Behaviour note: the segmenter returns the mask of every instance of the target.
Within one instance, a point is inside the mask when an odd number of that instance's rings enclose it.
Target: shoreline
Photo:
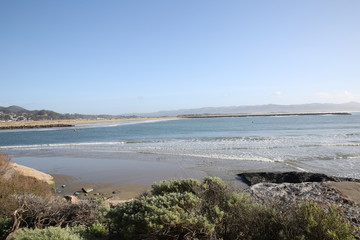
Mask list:
[[[66,127],[75,127],[76,125],[85,124],[108,123],[122,122],[133,121],[156,120],[171,119],[177,119],[177,117],[139,117],[137,118],[123,118],[101,119],[79,119],[57,120],[48,120],[30,121],[26,121],[4,122],[0,122],[0,130],[5,130],[26,129],[43,128]]]
[[[173,116],[155,117],[147,117],[125,118],[99,119],[78,119],[56,120],[49,120],[27,121],[20,121],[0,122],[0,130],[30,129],[43,128],[68,127],[74,127],[81,124],[111,123],[117,122],[136,121],[153,120],[176,119],[199,118],[213,118],[236,117],[271,117],[294,116],[313,116],[336,115],[352,115],[348,112],[300,112],[298,113],[251,113],[229,114],[194,114]]]

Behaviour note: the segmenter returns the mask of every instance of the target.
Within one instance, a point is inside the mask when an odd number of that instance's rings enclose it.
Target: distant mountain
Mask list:
[[[0,111],[12,112],[14,113],[23,112],[27,112],[29,111],[21,107],[13,105],[14,106],[5,107],[1,107],[0,105]]]
[[[162,111],[151,113],[144,113],[121,115],[95,115],[73,114],[62,114],[48,110],[28,110],[18,106],[2,107],[0,105],[0,121],[15,121],[38,120],[49,120],[72,119],[91,119],[102,118],[106,119],[111,118],[126,118],[139,116],[146,117],[174,116],[193,115],[220,114],[261,114],[284,113],[302,113],[343,112],[360,112],[360,103],[354,102],[348,102],[350,103],[338,104],[333,104],[329,103],[323,104],[318,103],[294,105],[281,105],[271,104],[265,105],[243,106],[215,107],[209,107],[193,109],[184,109],[178,110]]]
[[[323,104],[319,103],[306,104],[294,105],[281,105],[271,104],[265,105],[243,106],[217,107],[211,107],[192,109],[186,109],[166,111],[161,111],[152,113],[136,114],[137,115],[149,117],[162,116],[179,116],[183,115],[204,114],[230,114],[267,113],[303,113],[326,112],[360,112],[360,103],[354,102],[348,102],[350,103],[338,104],[333,104],[327,103]]]

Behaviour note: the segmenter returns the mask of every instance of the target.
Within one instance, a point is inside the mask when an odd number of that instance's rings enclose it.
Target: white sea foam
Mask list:
[[[48,144],[44,144],[24,145],[4,146],[0,146],[0,149],[5,150],[24,150],[35,149],[33,150],[40,149],[50,149],[65,148],[69,148],[87,146],[109,146],[122,145],[126,143],[124,142],[83,142],[81,143],[68,143]]]

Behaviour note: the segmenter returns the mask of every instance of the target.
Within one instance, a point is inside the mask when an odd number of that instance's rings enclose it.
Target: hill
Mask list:
[[[0,105],[0,121],[27,121],[50,120],[57,120],[80,119],[99,119],[97,118],[108,119],[116,117],[112,115],[95,115],[73,114],[63,114],[59,113],[49,110],[28,110],[18,106],[2,107]],[[115,116],[118,117],[120,116]]]
[[[16,113],[21,112],[25,112],[29,111],[21,107],[13,105],[14,106],[5,107],[1,107],[0,105],[0,111],[7,112],[12,112]]]

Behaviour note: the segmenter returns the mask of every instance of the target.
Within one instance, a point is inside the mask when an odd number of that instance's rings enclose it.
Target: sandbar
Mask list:
[[[144,117],[138,117],[136,118],[122,118],[100,119],[79,119],[57,120],[50,120],[28,121],[16,121],[0,122],[0,130],[18,129],[37,128],[42,128],[63,127],[69,127],[82,124],[108,123],[118,122],[133,121],[157,120],[176,119],[176,117],[154,117],[150,118]]]

